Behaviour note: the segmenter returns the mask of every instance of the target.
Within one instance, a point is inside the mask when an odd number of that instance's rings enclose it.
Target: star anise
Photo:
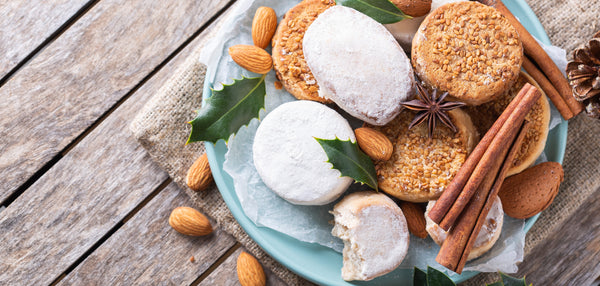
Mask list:
[[[405,102],[402,102],[401,105],[411,110],[419,111],[409,126],[410,129],[426,120],[428,121],[428,134],[429,138],[432,138],[435,127],[438,120],[453,130],[453,132],[457,132],[456,127],[448,115],[447,112],[451,110],[465,105],[465,103],[461,102],[444,101],[449,92],[444,92],[441,96],[437,97],[439,91],[435,89],[430,93],[419,83],[417,83],[418,99]]]

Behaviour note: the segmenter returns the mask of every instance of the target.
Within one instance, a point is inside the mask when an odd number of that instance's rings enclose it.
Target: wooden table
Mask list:
[[[121,0],[33,0],[29,1],[1,1],[0,9],[0,285],[91,284],[104,285],[123,284],[208,285],[237,283],[235,260],[242,248],[231,236],[217,228],[213,235],[197,238],[183,236],[171,229],[167,222],[170,211],[177,206],[192,205],[191,201],[150,158],[129,132],[128,124],[145,103],[194,49],[202,45],[206,35],[231,7],[234,1],[214,0],[177,1]],[[600,192],[596,192],[594,201],[581,208],[562,230],[537,249],[521,266],[530,281],[538,285],[586,285],[599,275],[600,229]],[[269,285],[284,284],[273,275],[269,274]]]

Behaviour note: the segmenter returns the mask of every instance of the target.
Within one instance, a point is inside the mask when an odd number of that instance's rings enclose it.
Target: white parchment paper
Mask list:
[[[339,252],[344,248],[341,240],[331,235],[333,217],[329,212],[337,201],[326,206],[300,206],[291,204],[275,195],[261,180],[254,166],[252,158],[252,146],[255,133],[260,121],[254,118],[249,125],[241,128],[236,135],[232,135],[228,143],[228,151],[225,156],[224,169],[233,179],[235,190],[245,213],[257,226],[270,228],[305,242],[316,243],[333,249]],[[243,0],[238,2],[229,19],[217,36],[203,51],[199,59],[210,67],[206,80],[213,81],[215,90],[221,88],[221,83],[231,83],[233,78],[244,76],[259,76],[243,69],[233,62],[228,54],[228,47],[238,44],[252,44],[251,31],[252,18],[257,8],[261,6],[272,7],[276,12],[280,21],[283,14],[297,3],[296,1],[262,0]],[[466,264],[465,270],[488,272],[502,271],[508,273],[516,273],[517,263],[522,261],[525,235],[524,220],[516,220],[506,216],[500,238],[491,250],[479,258]],[[400,268],[407,268],[432,266],[445,272],[451,276],[457,276],[434,261],[439,248],[430,238],[421,239],[411,235],[409,251]],[[261,112],[260,118],[264,118],[265,114],[281,104],[296,99],[283,89],[279,90],[274,88],[275,76],[273,70],[266,77],[267,96],[266,101],[266,109]],[[556,47],[546,47],[552,57],[560,66],[566,63],[565,51]],[[551,129],[561,122],[560,115],[552,105]],[[354,184],[348,192],[367,188]],[[545,154],[538,161],[545,161]]]

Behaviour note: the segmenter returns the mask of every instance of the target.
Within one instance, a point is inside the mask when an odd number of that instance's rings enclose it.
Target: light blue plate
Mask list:
[[[227,148],[222,140],[215,145],[206,142],[206,148],[212,172],[217,185],[225,201],[233,215],[249,236],[264,250],[271,256],[283,265],[301,276],[315,283],[322,285],[412,285],[412,270],[398,269],[391,273],[368,282],[346,282],[341,279],[342,255],[330,249],[320,245],[302,242],[286,235],[265,227],[258,227],[245,215],[235,192],[232,179],[223,169],[224,158]],[[550,44],[549,39],[534,13],[524,0],[504,0],[505,4],[532,34],[546,44]],[[554,161],[562,163],[566,144],[567,130],[567,122],[563,121],[549,133],[545,149],[549,161]],[[472,277],[479,272],[464,272],[455,282],[462,282]],[[203,93],[205,98],[211,94],[210,89],[213,83],[205,80]],[[539,216],[534,216],[526,221],[525,230],[529,230]],[[214,74],[214,67],[208,67],[208,74]]]

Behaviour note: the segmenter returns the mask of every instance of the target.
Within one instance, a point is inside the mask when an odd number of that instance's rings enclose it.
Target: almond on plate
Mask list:
[[[266,74],[271,70],[273,65],[271,55],[263,49],[256,46],[246,45],[236,45],[229,48],[229,53],[233,60],[239,65],[249,71],[260,74]]]
[[[406,219],[408,226],[409,231],[414,235],[421,238],[426,238],[428,235],[426,228],[426,221],[423,208],[418,204],[410,202],[402,201],[399,205]]]
[[[169,219],[169,223],[173,229],[177,231],[182,234],[193,236],[201,236],[210,234],[213,230],[210,221],[201,213],[195,209],[190,207],[176,207],[171,213]]]
[[[246,252],[241,252],[237,260],[237,273],[239,281],[242,286],[262,286],[266,285],[266,276],[263,269],[261,265],[255,257]]]
[[[520,173],[507,178],[504,182],[498,194],[501,199],[503,208],[506,214],[514,218],[522,219],[531,217],[544,210],[551,204],[558,192],[560,184],[564,178],[564,174],[561,164],[554,162],[546,162],[527,169]]]
[[[264,49],[268,47],[271,40],[276,30],[277,26],[277,17],[275,12],[272,8],[268,7],[259,7],[257,10],[253,19],[252,28],[252,36],[254,45]]]
[[[371,159],[376,160],[381,160],[385,161],[390,159],[392,155],[393,150],[393,146],[390,140],[381,132],[368,127],[362,127],[355,130],[355,135],[359,146]]]
[[[403,13],[410,16],[417,17],[423,16],[429,13],[431,9],[432,4],[432,0],[390,0],[393,4],[397,6]]]

